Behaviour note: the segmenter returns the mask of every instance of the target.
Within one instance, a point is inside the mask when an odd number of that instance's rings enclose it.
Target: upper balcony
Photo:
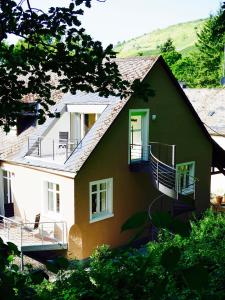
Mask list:
[[[26,156],[38,159],[44,161],[60,163],[64,163],[75,149],[82,146],[82,140],[93,126],[100,115],[96,113],[83,113],[77,112],[65,111],[58,119],[54,119],[48,126],[36,133],[36,135],[28,138],[27,145],[27,151]]]
[[[78,147],[82,147],[82,143],[81,141],[77,139],[73,140],[66,138],[65,137],[60,139],[51,139],[43,137],[39,137],[35,139],[29,137],[28,140],[28,147],[27,156],[30,156],[42,159],[42,160],[51,161],[55,161],[60,163],[64,163],[75,149]]]

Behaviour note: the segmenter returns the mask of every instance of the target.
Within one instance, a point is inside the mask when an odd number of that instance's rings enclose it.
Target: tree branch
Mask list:
[[[32,10],[29,0],[26,0],[28,7],[31,13],[32,13]]]

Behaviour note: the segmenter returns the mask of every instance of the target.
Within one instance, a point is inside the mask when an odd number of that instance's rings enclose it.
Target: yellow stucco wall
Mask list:
[[[70,239],[69,250],[70,256],[76,256],[82,258],[88,257],[96,246],[103,244],[108,244],[114,247],[121,245],[127,242],[129,235],[128,233],[120,233],[121,226],[133,213],[146,209],[154,198],[160,193],[153,187],[147,174],[130,172],[128,164],[128,123],[129,109],[139,109],[150,108],[149,140],[176,145],[177,163],[195,161],[196,163],[196,171],[195,175],[199,180],[196,190],[196,209],[199,210],[205,209],[209,204],[210,178],[210,170],[212,149],[210,143],[195,120],[190,110],[184,101],[183,97],[173,83],[166,72],[160,64],[156,64],[146,79],[154,90],[156,95],[147,102],[133,96],[119,115],[77,175],[75,179],[75,215],[76,223],[70,231]],[[89,182],[107,178],[113,178],[113,217],[93,223],[89,223]],[[151,120],[152,113],[157,116],[155,121]]]

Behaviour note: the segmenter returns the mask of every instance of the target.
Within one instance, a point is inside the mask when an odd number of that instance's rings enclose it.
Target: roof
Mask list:
[[[66,105],[70,103],[77,104],[107,104],[107,106],[93,126],[86,135],[82,141],[81,146],[76,148],[66,162],[62,164],[35,159],[31,157],[26,157],[27,149],[26,145],[22,148],[21,152],[17,153],[11,160],[11,161],[23,164],[71,172],[77,173],[82,166],[105,133],[129,99],[130,98],[122,99],[122,100],[118,97],[107,97],[109,98],[100,97],[96,94],[90,94],[79,92],[76,95],[66,94],[52,107],[52,111],[62,113],[65,111]],[[158,57],[137,57],[139,58],[115,59],[123,79],[132,82],[136,79],[140,79],[143,80],[158,59]],[[44,136],[57,120],[58,119],[48,119],[43,125],[38,127],[33,133],[32,138]]]
[[[32,126],[30,127],[19,135],[17,137],[15,130],[13,129],[8,133],[4,132],[3,128],[0,128],[0,159],[3,159],[12,157],[16,153],[20,151],[23,146],[27,141],[28,136],[29,136],[34,132],[35,128]]]
[[[211,135],[225,135],[225,88],[217,88],[209,89],[205,88],[201,89],[193,89],[185,88],[184,91],[198,114],[202,122],[205,124],[206,128]]]
[[[106,98],[100,97],[96,94],[88,94],[79,92],[76,95],[66,94],[52,107],[52,111],[55,111],[63,113],[66,109],[66,104],[72,103],[75,104],[107,104],[107,106],[103,112],[84,138],[81,143],[72,153],[64,164],[44,161],[43,160],[26,156],[27,152],[27,146],[23,147],[20,153],[14,156],[10,161],[23,164],[70,172],[77,173],[88,158],[92,152],[125,105],[128,101],[130,97],[126,99],[122,99],[115,97],[110,97]],[[157,61],[160,61],[163,65],[168,73],[168,75],[182,94],[183,98],[206,137],[212,144],[213,148],[213,164],[220,169],[225,169],[225,151],[213,141],[198,115],[188,99],[187,95],[183,91],[167,65],[161,57],[137,57],[139,58],[117,59],[116,61],[123,78],[131,82],[136,79],[140,79],[143,80]],[[48,119],[43,125],[38,127],[33,133],[32,138],[44,136],[57,120],[58,119]]]
[[[18,135],[17,136],[13,127],[9,133],[5,133],[2,127],[0,127],[0,159],[8,159],[12,157],[20,151],[27,142],[28,137],[32,135],[36,132],[36,130],[35,126],[31,126],[20,134]],[[52,94],[52,99],[57,103],[59,103],[62,98],[62,93],[58,91],[54,91]],[[31,103],[33,101],[34,97],[29,94],[27,100],[25,99],[26,100],[22,99],[27,103]],[[37,126],[38,129],[42,126]],[[53,106],[53,111],[55,108],[55,106]],[[30,98],[31,102],[28,102]]]

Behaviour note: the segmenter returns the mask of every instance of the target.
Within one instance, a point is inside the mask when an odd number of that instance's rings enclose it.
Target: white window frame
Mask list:
[[[60,214],[61,210],[61,202],[60,185],[58,183],[54,183],[54,182],[47,181],[46,184],[47,191],[46,192],[46,210],[47,214],[58,215]],[[53,210],[49,210],[49,192],[53,194]],[[59,196],[59,210],[57,210],[57,193]],[[52,184],[53,186],[53,188],[51,188],[50,189],[49,184]],[[57,190],[57,189],[57,184],[59,188],[59,190]]]
[[[14,202],[12,188],[12,179],[13,173],[9,171],[3,169],[2,172],[3,170],[3,184],[4,198],[4,204],[14,203],[12,202]],[[6,179],[7,187],[7,202],[5,202],[5,197],[6,197],[4,188],[5,188],[4,182]],[[4,174],[5,173],[6,171],[6,174]]]
[[[90,223],[91,223],[109,218],[114,216],[113,211],[113,179],[111,178],[107,178],[109,179],[104,179],[96,181],[90,182],[89,185],[89,201],[90,219]],[[100,203],[100,192],[105,190],[100,190],[100,184],[104,184],[105,183],[106,185],[106,211],[102,212],[99,211]],[[97,194],[97,212],[96,214],[92,214],[92,196],[93,194]],[[93,192],[91,187],[95,185],[97,185],[97,190]]]
[[[188,162],[177,164],[176,166],[176,170],[177,178],[176,183],[177,189],[180,194],[185,195],[191,194],[195,192],[195,161],[190,161],[192,162]],[[189,183],[192,184],[188,187],[182,187],[181,189],[181,183],[180,179],[179,168],[183,166],[190,166],[190,165],[192,166],[190,171],[189,174],[190,178],[189,179]],[[184,182],[186,182],[186,177],[184,177]],[[185,173],[187,173],[186,171]]]

